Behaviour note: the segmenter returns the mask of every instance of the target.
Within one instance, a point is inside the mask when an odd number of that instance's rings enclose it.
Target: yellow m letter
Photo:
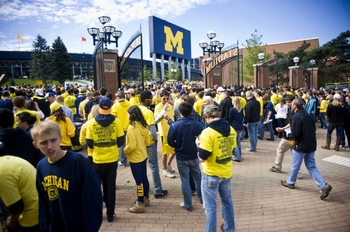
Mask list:
[[[184,53],[184,51],[182,45],[183,33],[179,31],[177,31],[175,38],[170,27],[164,26],[164,31],[166,35],[166,39],[165,48],[166,51],[173,52],[173,47],[175,48],[177,44],[177,53],[183,55]]]

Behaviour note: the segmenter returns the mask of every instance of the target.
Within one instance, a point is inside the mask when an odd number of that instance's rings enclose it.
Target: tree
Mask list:
[[[267,53],[266,50],[266,45],[262,45],[261,39],[262,35],[259,36],[257,33],[257,30],[255,30],[255,33],[251,34],[251,38],[246,40],[246,44],[245,46],[247,51],[247,55],[243,57],[243,79],[247,81],[252,81],[254,77],[254,69],[253,65],[256,64],[260,63],[260,61],[258,58],[258,54],[260,53],[264,53],[265,55],[265,60],[267,60],[271,58],[271,53]]]
[[[173,79],[177,80],[181,80],[182,78],[182,76],[181,69],[176,66],[176,64],[172,64],[166,71],[165,75],[164,75],[167,80]]]
[[[123,79],[127,79],[129,75],[129,73],[130,71],[128,66],[126,62],[125,65],[124,65],[122,70],[121,73],[121,78]]]
[[[63,81],[67,79],[72,79],[72,73],[71,56],[68,54],[67,49],[60,37],[57,37],[52,46],[51,52],[50,53],[51,71],[51,77],[54,81],[55,80]]]
[[[50,79],[51,65],[49,54],[50,52],[50,48],[51,47],[47,46],[47,41],[40,35],[38,35],[33,43],[32,58],[30,62],[30,67],[32,71],[32,77],[34,77],[34,79],[43,80],[46,85],[46,80]]]
[[[153,75],[151,71],[147,69],[147,67],[145,64],[143,68],[144,80],[151,80],[153,77]],[[139,80],[142,80],[142,74],[140,71],[137,79]]]

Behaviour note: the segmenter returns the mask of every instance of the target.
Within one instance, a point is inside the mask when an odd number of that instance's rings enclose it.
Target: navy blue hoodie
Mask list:
[[[202,128],[202,124],[189,117],[182,117],[177,121],[170,126],[168,134],[168,143],[170,146],[175,148],[176,158],[181,161],[188,160],[192,160],[197,158],[197,147],[195,143],[196,137],[200,135]]]

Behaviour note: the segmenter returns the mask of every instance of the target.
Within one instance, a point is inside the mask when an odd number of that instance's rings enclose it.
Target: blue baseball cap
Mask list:
[[[55,95],[53,93],[50,92],[46,93],[46,94],[44,98],[45,99],[46,99],[51,96],[51,97],[55,97]]]
[[[111,113],[111,108],[113,104],[112,100],[111,99],[107,97],[104,97],[99,100],[99,113],[105,115],[107,115]]]

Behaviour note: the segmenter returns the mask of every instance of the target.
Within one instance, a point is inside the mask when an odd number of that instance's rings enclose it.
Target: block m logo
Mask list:
[[[184,50],[182,46],[183,34],[182,32],[178,31],[176,33],[175,38],[170,27],[164,26],[164,32],[166,35],[165,51],[173,52],[173,46],[174,48],[177,46],[176,51],[177,53],[182,55],[184,54]]]

